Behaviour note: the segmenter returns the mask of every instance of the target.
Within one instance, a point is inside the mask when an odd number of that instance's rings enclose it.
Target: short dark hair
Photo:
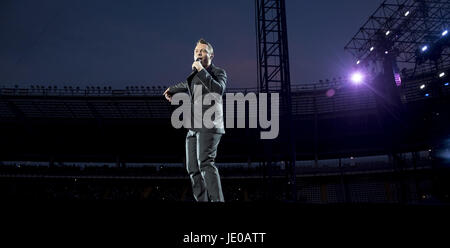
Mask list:
[[[212,45],[204,39],[202,38],[200,38],[197,42],[196,44],[206,44],[208,46],[208,50],[209,49],[211,54],[214,54],[214,51]]]

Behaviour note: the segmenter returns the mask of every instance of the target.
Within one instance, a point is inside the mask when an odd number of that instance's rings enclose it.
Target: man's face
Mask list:
[[[214,56],[209,50],[207,44],[204,44],[198,43],[195,48],[194,51],[194,60],[196,60],[199,58],[201,59],[201,63],[204,68],[206,68],[210,65],[212,60]]]

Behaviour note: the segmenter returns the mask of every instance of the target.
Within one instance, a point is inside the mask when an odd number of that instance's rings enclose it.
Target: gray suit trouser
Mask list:
[[[223,202],[224,200],[221,184],[219,173],[217,168],[215,165],[215,161],[217,150],[222,134],[201,132],[189,130],[186,137],[186,165],[188,173],[190,177],[194,197],[196,201],[207,202],[207,201],[218,202]]]

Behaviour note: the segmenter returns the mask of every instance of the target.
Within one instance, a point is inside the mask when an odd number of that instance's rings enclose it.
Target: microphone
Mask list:
[[[191,74],[187,77],[187,81],[191,81],[192,79],[197,73],[198,72],[196,68],[194,67],[192,70]],[[201,61],[201,58],[197,58],[196,61]]]
[[[201,61],[201,58],[198,58],[194,61]],[[194,67],[193,70],[193,72],[198,70]]]

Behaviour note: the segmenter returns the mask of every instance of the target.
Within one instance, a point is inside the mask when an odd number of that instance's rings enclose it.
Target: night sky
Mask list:
[[[256,44],[254,0],[207,0],[184,1],[178,0],[156,1],[140,0],[126,1],[100,0],[78,1],[46,0],[0,0],[0,85],[5,87],[38,85],[77,86],[111,86],[118,89],[133,85],[141,86],[168,85],[181,81],[190,73],[195,42],[202,37],[211,42],[215,51],[214,63],[228,72],[228,87],[256,87]],[[312,1],[286,0],[288,33],[292,84],[311,83],[319,80],[346,75],[353,62],[352,58],[343,48],[383,0],[318,0]]]

